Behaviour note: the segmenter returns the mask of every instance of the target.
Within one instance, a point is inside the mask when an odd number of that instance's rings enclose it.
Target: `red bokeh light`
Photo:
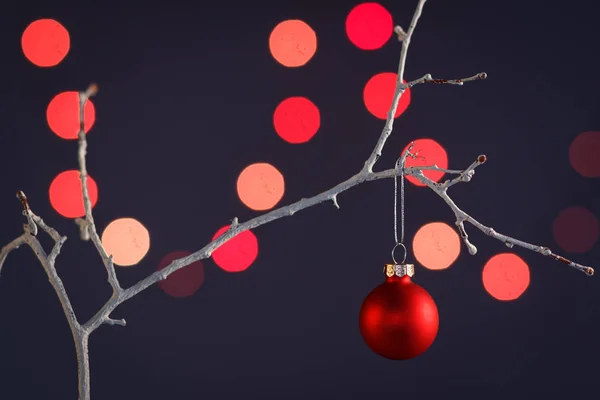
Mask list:
[[[21,40],[21,44],[23,52],[26,58],[35,65],[41,67],[51,67],[57,65],[65,58],[69,51],[70,47],[70,39],[69,34],[65,27],[55,20],[49,19],[40,19],[31,23],[24,31]]]
[[[79,170],[68,170],[58,174],[50,184],[49,192],[49,196],[52,207],[61,215],[68,218],[76,218],[85,216],[85,211],[83,202],[82,187]],[[88,191],[92,207],[93,208],[98,200],[98,188],[96,183],[93,178],[88,175],[87,180]]]
[[[111,255],[114,265],[122,267],[129,267],[137,265],[146,255],[150,248],[150,235],[148,230],[141,222],[134,218],[128,217],[123,217],[111,221],[102,232],[101,241],[107,254]]]
[[[482,278],[485,289],[490,295],[498,300],[507,301],[514,300],[518,298],[525,292],[529,285],[530,281],[530,272],[527,263],[521,258],[515,254],[511,253],[501,253],[492,257],[485,265],[482,272]]]
[[[317,49],[317,37],[315,31],[305,22],[301,20],[285,20],[278,24],[271,33],[269,39],[269,47],[271,54],[276,61],[286,67],[299,67],[304,65],[310,61],[315,54]]]
[[[461,244],[459,236],[456,229],[443,222],[432,222],[422,226],[416,233],[413,239],[413,252],[414,256],[419,263],[427,269],[436,270],[441,270],[450,267],[456,260],[460,254],[461,248]]]
[[[80,106],[79,93],[75,91],[67,91],[59,94],[54,97],[48,105],[46,113],[47,121],[50,128],[55,134],[64,139],[71,140],[78,139],[78,133],[80,129]],[[87,100],[85,105],[84,114],[84,132],[87,133],[92,127],[95,121],[95,107],[91,101]]]
[[[320,126],[320,113],[318,107],[308,99],[304,97],[289,97],[281,102],[274,111],[273,120],[275,131],[281,138],[290,143],[295,144],[308,142],[317,132]]]
[[[569,149],[569,160],[574,170],[581,175],[585,177],[600,177],[600,131],[588,131],[580,134],[574,139]]]
[[[553,224],[553,230],[554,238],[558,245],[564,250],[571,253],[584,253],[592,249],[598,239],[599,233],[599,223],[595,215],[590,211],[583,207],[569,207],[559,213]]]
[[[434,164],[443,169],[448,169],[448,158],[446,150],[437,142],[432,139],[424,138],[415,140],[414,141],[414,146],[411,151],[413,154],[418,152],[417,158],[407,157],[405,167],[421,166],[430,166]],[[431,170],[424,170],[423,175],[435,182],[438,182],[444,176],[444,172]],[[412,176],[406,176],[406,179],[410,182],[418,186],[427,186]],[[401,154],[408,148],[409,144],[403,150],[400,154]]]
[[[255,163],[246,167],[240,174],[236,184],[238,196],[243,203],[248,207],[254,210],[264,211],[273,208],[282,198],[285,192],[285,180],[282,174],[277,168],[270,164],[266,163]]]
[[[353,8],[348,15],[346,21],[346,32],[349,39],[354,45],[363,50],[373,50],[381,48],[390,38],[393,32],[393,22],[391,14],[380,4],[373,2],[368,2],[357,5]]]
[[[164,292],[173,297],[178,298],[188,297],[192,295],[202,286],[205,277],[204,272],[204,267],[202,262],[198,260],[180,269],[169,275],[166,279],[159,282],[159,286]],[[173,251],[163,257],[158,266],[157,270],[160,271],[169,265],[172,261],[189,256],[192,253],[184,251]]]
[[[258,241],[256,237],[249,229],[238,234],[218,248],[211,254],[214,261],[219,267],[228,272],[240,272],[246,270],[256,260],[258,253]],[[229,225],[219,228],[211,240],[214,240],[228,229]]]
[[[386,120],[392,103],[396,86],[397,77],[396,73],[385,72],[374,75],[367,83],[364,88],[363,95],[364,104],[370,113],[379,119]],[[401,97],[394,116],[395,119],[402,114],[409,106],[411,99],[411,92],[408,87]]]

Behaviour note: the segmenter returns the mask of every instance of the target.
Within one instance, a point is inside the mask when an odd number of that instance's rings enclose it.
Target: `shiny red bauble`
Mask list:
[[[394,360],[405,360],[413,358],[425,352],[432,344],[436,338],[439,326],[439,317],[437,307],[433,299],[427,291],[413,282],[407,274],[401,277],[395,276],[387,277],[385,282],[375,288],[365,299],[360,309],[359,318],[360,331],[365,342],[372,351],[383,357]]]

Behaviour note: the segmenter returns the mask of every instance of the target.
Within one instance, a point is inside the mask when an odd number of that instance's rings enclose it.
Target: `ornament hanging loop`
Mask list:
[[[407,250],[404,244],[399,242],[399,243],[396,244],[392,250],[391,255],[392,255],[392,259],[395,265],[404,264],[406,260],[407,256]],[[395,251],[398,247],[402,247],[402,248],[404,251],[402,262],[398,263],[395,258]]]
[[[404,220],[404,165],[406,158],[406,153],[396,161],[395,169],[396,167],[396,173],[394,176],[394,184],[395,188],[394,193],[394,238],[396,243],[391,252],[392,258],[395,265],[404,264],[407,257],[407,249],[403,243],[404,241],[404,229],[405,231]],[[400,203],[401,235],[400,240],[398,240],[397,223],[397,211],[398,189],[398,174],[400,178]],[[398,263],[395,257],[395,250],[399,247],[403,248],[404,254],[401,263]]]

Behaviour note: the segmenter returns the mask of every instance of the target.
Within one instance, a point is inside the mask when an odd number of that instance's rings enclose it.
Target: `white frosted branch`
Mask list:
[[[117,320],[107,317],[102,321],[105,323],[109,325],[113,325],[126,326],[126,322],[125,319],[121,319]]]
[[[424,75],[423,77],[413,81],[406,83],[405,87],[411,88],[415,85],[425,83],[444,84],[448,84],[462,86],[466,82],[478,80],[484,80],[487,78],[487,74],[484,72],[482,72],[467,78],[457,79],[435,79],[429,74]]]
[[[82,185],[82,191],[85,213],[85,223],[80,219],[76,222],[80,228],[80,237],[85,240],[89,238],[92,241],[104,264],[108,275],[108,281],[112,288],[114,293],[120,293],[122,290],[118,281],[112,257],[110,257],[105,250],[98,234],[92,212],[92,207],[87,184],[87,176],[88,176],[86,163],[87,145],[86,135],[84,127],[84,117],[85,105],[88,99],[96,94],[98,89],[97,85],[91,84],[86,91],[79,93],[80,129],[78,135],[78,156],[80,177]]]
[[[89,241],[90,239],[90,234],[88,229],[88,225],[86,220],[81,218],[75,218],[74,222],[76,223],[80,230],[80,239],[84,241]]]
[[[80,111],[80,130],[78,136],[78,154],[79,168],[86,219],[79,218],[75,220],[80,229],[80,238],[92,241],[103,261],[113,293],[110,298],[98,312],[83,325],[78,322],[63,285],[53,265],[66,238],[61,236],[30,210],[23,193],[17,195],[24,205],[24,215],[27,219],[24,233],[0,250],[0,271],[10,251],[24,244],[28,244],[37,256],[58,296],[72,331],[77,351],[80,400],[90,400],[88,345],[89,335],[102,324],[126,326],[125,319],[115,320],[109,316],[117,306],[178,270],[199,260],[207,258],[218,248],[241,232],[252,229],[281,218],[291,216],[300,211],[330,200],[339,210],[338,198],[340,193],[362,183],[396,176],[400,170],[406,176],[413,176],[440,196],[448,205],[454,213],[458,230],[471,255],[476,254],[477,249],[469,240],[464,225],[465,220],[488,235],[503,242],[510,247],[516,245],[560,261],[589,275],[593,275],[593,269],[573,262],[553,253],[547,248],[524,242],[496,232],[491,228],[480,223],[459,208],[447,194],[448,188],[460,182],[468,182],[473,178],[476,167],[486,162],[486,156],[481,156],[465,170],[440,169],[437,165],[405,167],[406,157],[419,158],[418,153],[412,153],[414,141],[401,156],[400,167],[373,173],[373,168],[382,153],[383,148],[393,129],[394,117],[401,97],[407,89],[422,83],[447,84],[462,86],[464,82],[486,79],[487,75],[482,73],[463,79],[435,79],[429,74],[405,84],[403,79],[408,47],[426,0],[419,0],[407,32],[397,25],[393,30],[402,43],[395,90],[391,106],[382,131],[374,148],[358,173],[328,190],[316,195],[276,209],[242,223],[235,217],[226,231],[199,250],[183,258],[172,261],[166,268],[156,271],[127,289],[122,289],[118,281],[112,259],[103,247],[95,225],[87,183],[87,168],[86,164],[87,142],[84,126],[84,112],[86,101],[98,91],[97,85],[92,85],[79,95]],[[52,252],[47,255],[36,237],[39,226],[56,241]],[[435,182],[425,176],[423,172],[429,170],[439,171],[457,176],[442,183]]]
[[[61,236],[56,230],[45,223],[43,219],[33,213],[29,207],[25,194],[20,190],[17,196],[21,201],[25,208],[23,214],[27,217],[28,223],[24,225],[24,233],[2,249],[0,252],[0,270],[9,252],[18,248],[24,244],[28,244],[46,271],[50,281],[56,292],[62,305],[70,325],[77,327],[79,326],[65,289],[60,278],[57,273],[55,267],[55,262],[56,258],[59,254],[63,244],[67,240],[67,236]],[[35,235],[38,232],[37,225],[47,233],[55,242],[50,254],[48,255]],[[36,227],[32,229],[31,224],[36,225]]]
[[[22,245],[26,243],[26,235],[29,235],[29,233],[26,233],[18,237],[8,244],[0,249],[0,274],[7,258],[10,252],[17,249]]]
[[[406,175],[411,175],[427,186],[442,198],[451,209],[455,215],[457,228],[470,254],[474,256],[477,252],[477,248],[470,242],[464,226],[464,222],[468,222],[487,235],[505,243],[507,247],[511,248],[515,245],[550,257],[556,260],[564,263],[585,273],[591,277],[594,273],[594,269],[569,260],[561,256],[554,253],[548,248],[528,243],[497,232],[492,228],[484,225],[459,208],[450,197],[447,192],[449,187],[459,182],[468,182],[472,177],[476,167],[486,162],[487,158],[485,155],[480,155],[469,167],[460,173],[458,177],[444,181],[443,183],[437,183],[425,176],[422,172],[423,168],[417,167],[409,167],[404,169]],[[410,152],[410,148],[406,152]]]
[[[58,274],[55,267],[55,261],[67,237],[59,234],[56,230],[45,223],[42,218],[34,214],[29,207],[25,194],[21,190],[16,194],[24,207],[23,214],[28,221],[24,226],[24,233],[0,250],[0,271],[5,261],[8,253],[26,243],[33,251],[45,271],[62,307],[75,342],[79,374],[78,375],[80,393],[89,393],[89,375],[88,352],[87,346],[89,334],[79,323],[63,283]],[[37,238],[38,226],[50,236],[55,242],[49,256]],[[80,399],[89,400],[89,396],[80,395]]]
[[[401,27],[397,26],[395,29],[397,35],[402,36],[402,45],[398,68],[396,86],[392,102],[384,127],[376,144],[375,147],[364,164],[363,171],[372,172],[373,167],[382,153],[383,148],[392,131],[394,122],[394,117],[401,97],[407,88],[403,82],[404,72],[406,61],[407,53],[414,30],[422,12],[426,0],[419,0],[408,30],[405,34]]]
[[[67,240],[67,236],[62,236],[53,228],[47,225],[42,218],[29,211],[29,215],[32,217],[30,218],[56,242],[53,248],[48,256],[48,260],[51,265],[54,265],[56,258],[59,254],[63,244]]]
[[[335,195],[332,195],[331,199],[334,206],[338,209],[340,209],[340,206],[337,199],[337,194],[333,194]]]
[[[396,35],[399,41],[401,41],[405,39],[407,35],[407,34],[404,30],[400,25],[398,25],[394,27],[394,32]]]

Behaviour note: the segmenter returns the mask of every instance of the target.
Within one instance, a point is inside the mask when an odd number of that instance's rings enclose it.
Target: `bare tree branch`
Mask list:
[[[445,79],[435,79],[429,74],[424,75],[423,77],[416,80],[410,82],[405,85],[406,87],[411,88],[418,84],[424,83],[445,84],[457,85],[462,86],[466,82],[477,80],[484,80],[487,78],[487,74],[484,72],[482,72],[467,78],[459,79],[453,79],[449,80]]]
[[[394,116],[402,95],[407,89],[422,83],[462,85],[466,82],[486,79],[487,74],[481,73],[464,79],[435,79],[429,74],[405,84],[403,78],[407,53],[413,34],[426,0],[419,0],[408,30],[404,31],[399,25],[393,29],[402,44],[395,91],[384,127],[372,152],[358,173],[328,190],[309,198],[305,198],[242,223],[235,216],[228,230],[196,252],[183,258],[172,261],[167,267],[153,273],[127,289],[121,288],[115,271],[112,255],[108,255],[102,244],[95,225],[87,183],[87,167],[86,163],[87,141],[84,126],[84,111],[87,100],[96,94],[98,89],[95,83],[79,94],[80,116],[80,130],[78,136],[78,154],[79,168],[85,212],[85,219],[79,218],[75,220],[80,229],[80,237],[84,240],[91,240],[103,261],[113,293],[101,309],[83,325],[78,322],[64,287],[55,269],[55,261],[66,238],[62,236],[31,211],[24,193],[18,191],[17,196],[23,205],[23,214],[28,221],[24,226],[24,233],[0,250],[0,272],[9,253],[23,244],[29,245],[44,268],[63,308],[73,335],[77,352],[80,400],[90,400],[88,340],[90,334],[103,324],[126,326],[125,319],[114,319],[109,316],[117,306],[178,270],[196,261],[210,257],[216,249],[241,232],[255,228],[280,218],[291,216],[300,211],[330,200],[336,208],[340,208],[338,201],[339,194],[359,184],[380,179],[396,177],[401,172],[406,176],[413,176],[432,190],[446,202],[455,215],[457,228],[470,254],[475,255],[478,249],[470,242],[464,226],[465,220],[489,236],[505,243],[508,247],[519,246],[557,260],[593,276],[593,269],[571,261],[554,253],[548,248],[527,243],[499,233],[479,222],[459,208],[447,194],[447,190],[457,183],[470,181],[474,175],[475,169],[486,161],[486,156],[481,155],[465,170],[440,169],[437,165],[406,167],[407,157],[418,158],[418,152],[413,153],[414,141],[401,155],[399,167],[373,173],[373,168],[382,153],[383,148],[393,129]],[[37,239],[38,226],[54,239],[55,245],[48,256]],[[440,183],[435,182],[423,174],[428,170],[439,171],[457,176]]]
[[[363,171],[372,172],[373,167],[381,155],[382,150],[386,142],[392,131],[394,122],[394,117],[401,97],[407,88],[403,82],[404,72],[406,61],[407,53],[414,30],[422,12],[426,0],[419,0],[408,30],[405,34],[401,27],[397,26],[395,29],[396,33],[400,36],[399,32],[402,31],[402,45],[397,75],[396,87],[391,105],[386,122],[373,151],[364,164]]]
[[[26,243],[26,235],[29,235],[29,233],[24,233],[26,234],[21,235],[5,246],[0,250],[0,272],[1,272],[6,259],[11,251],[18,249],[22,245]]]
[[[88,236],[93,243],[101,257],[107,271],[108,281],[112,288],[114,293],[119,294],[122,290],[117,278],[112,257],[109,257],[104,248],[96,229],[95,223],[92,212],[92,208],[87,183],[87,176],[88,176],[86,163],[87,145],[84,123],[85,105],[88,99],[96,94],[98,89],[97,85],[91,84],[85,92],[80,92],[79,97],[80,102],[79,106],[80,114],[80,130],[78,134],[79,141],[78,153],[79,169],[82,186],[82,193],[85,211],[85,227],[82,227],[80,219],[79,225],[82,230],[81,237],[85,240]],[[87,230],[87,236],[82,232]]]
[[[22,191],[18,191],[17,196],[24,207],[23,214],[28,222],[23,227],[25,232],[0,251],[0,271],[9,252],[24,244],[29,245],[44,269],[62,307],[75,342],[78,365],[78,375],[80,395],[80,399],[89,400],[89,397],[81,396],[81,393],[89,393],[89,378],[88,341],[89,333],[79,323],[63,283],[58,274],[55,267],[55,261],[67,237],[60,235],[56,230],[45,223],[43,219],[33,213],[30,208],[26,196]],[[55,243],[49,255],[45,251],[36,236],[38,232],[38,226],[53,239]]]
[[[88,241],[90,240],[90,236],[88,228],[87,222],[85,219],[79,218],[75,218],[74,222],[76,223],[80,230],[80,239],[84,241]]]
[[[126,326],[126,322],[125,319],[116,320],[111,318],[107,318],[109,317],[105,318],[103,322],[109,325],[115,325]]]
[[[469,241],[468,236],[464,227],[464,221],[468,222],[487,235],[505,243],[507,247],[511,248],[515,245],[550,257],[556,260],[564,263],[590,276],[594,275],[594,269],[574,262],[567,259],[552,252],[549,248],[528,243],[497,232],[493,228],[483,225],[468,214],[461,210],[454,202],[447,193],[448,188],[459,182],[466,182],[470,181],[475,171],[476,167],[486,162],[487,158],[485,155],[480,155],[469,167],[460,173],[458,177],[444,181],[443,183],[437,183],[424,175],[422,171],[426,169],[419,167],[418,168],[410,167],[404,169],[406,175],[411,175],[427,186],[442,198],[451,209],[456,217],[456,224],[460,234],[470,254],[474,256],[477,252],[477,248]],[[412,145],[405,152],[410,153]]]

